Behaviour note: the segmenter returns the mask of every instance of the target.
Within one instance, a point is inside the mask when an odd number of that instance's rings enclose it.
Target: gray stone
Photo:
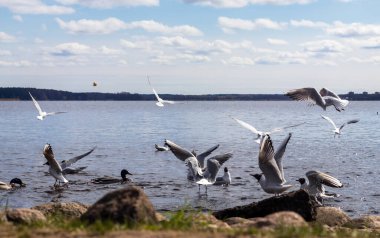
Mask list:
[[[345,212],[338,208],[332,207],[318,207],[316,210],[317,215],[316,216],[316,223],[323,224],[321,225],[336,226],[341,226],[351,221],[349,217]]]
[[[5,211],[6,215],[7,221],[17,224],[31,224],[39,222],[44,222],[46,221],[46,217],[39,211],[33,209],[25,208],[19,208],[15,209],[9,209]]]
[[[40,205],[31,208],[40,211],[47,217],[52,216],[60,216],[64,218],[78,218],[86,212],[89,206],[80,203],[72,202],[59,202],[55,203],[48,203]]]

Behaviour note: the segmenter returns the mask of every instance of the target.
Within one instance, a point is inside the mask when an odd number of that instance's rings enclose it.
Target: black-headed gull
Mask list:
[[[332,124],[334,128],[333,133],[334,131],[334,138],[337,135],[341,136],[341,131],[346,125],[355,123],[359,122],[359,119],[356,119],[350,120],[343,124],[338,128],[334,122],[329,117],[321,115],[322,118],[326,120]]]
[[[342,110],[349,104],[348,100],[341,99],[338,95],[332,92],[325,88],[322,88],[319,92],[314,88],[302,88],[298,89],[295,89],[288,92],[285,94],[294,100],[301,101],[308,101],[308,100],[324,109],[325,111],[328,106],[334,106],[336,110],[340,112]]]
[[[39,115],[38,114],[37,119],[42,120],[47,116],[59,114],[63,113],[67,113],[65,112],[49,112],[49,113],[42,111],[42,110],[39,104],[38,103],[31,94],[29,91],[29,94],[35,106],[38,111]]]
[[[162,107],[164,106],[164,103],[170,104],[174,104],[176,102],[168,100],[164,100],[160,98],[156,91],[151,84],[149,77],[148,75],[147,80],[148,78],[148,82],[152,89],[153,93],[154,93],[157,100],[156,104],[157,106]]]

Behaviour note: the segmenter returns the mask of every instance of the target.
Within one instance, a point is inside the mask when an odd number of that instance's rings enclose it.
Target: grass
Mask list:
[[[89,224],[78,219],[68,220],[61,216],[49,216],[46,222],[39,222],[27,225],[22,225],[12,226],[15,230],[18,237],[28,238],[33,237],[36,231],[45,231],[51,234],[62,234],[67,235],[70,233],[77,233],[91,235],[103,235],[112,232],[127,232],[132,230],[140,232],[149,231],[158,231],[162,232],[169,231],[174,231],[178,232],[183,236],[197,232],[206,234],[213,233],[214,235],[226,237],[249,236],[268,238],[276,237],[281,238],[304,238],[309,237],[360,238],[380,238],[380,232],[372,232],[363,230],[343,228],[339,228],[331,230],[319,225],[314,224],[304,227],[293,227],[279,226],[272,230],[268,229],[249,228],[247,229],[209,229],[207,221],[198,221],[201,214],[199,211],[190,211],[187,209],[183,209],[176,212],[170,212],[165,214],[168,219],[157,224],[133,224],[129,223],[121,224],[117,224],[110,221],[99,221],[92,224]]]

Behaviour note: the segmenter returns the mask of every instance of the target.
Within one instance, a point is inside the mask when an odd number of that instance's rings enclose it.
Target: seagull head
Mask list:
[[[228,172],[228,168],[226,166],[224,169],[225,174],[226,173]]]
[[[295,181],[298,181],[301,185],[304,184],[306,182],[305,178],[300,178]]]
[[[256,181],[260,181],[260,180],[263,174],[256,174],[252,175],[254,177],[258,180]]]

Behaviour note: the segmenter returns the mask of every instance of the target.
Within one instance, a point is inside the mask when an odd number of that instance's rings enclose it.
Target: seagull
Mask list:
[[[351,124],[359,122],[359,119],[356,119],[350,120],[343,124],[338,128],[333,121],[329,117],[321,115],[322,118],[326,120],[332,124],[334,128],[333,133],[334,131],[334,138],[337,135],[341,136],[341,131],[345,125]]]
[[[218,160],[211,158],[207,160],[207,167],[205,171],[203,172],[201,168],[199,166],[197,159],[194,157],[189,157],[189,158],[185,160],[185,164],[188,166],[189,170],[194,178],[194,181],[198,184],[199,188],[199,193],[200,191],[200,185],[204,185],[206,189],[206,195],[207,193],[207,186],[209,185],[213,185],[216,181],[216,177],[221,165]]]
[[[170,149],[168,147],[164,146],[160,146],[156,144],[155,145],[156,151],[167,151]]]
[[[75,157],[68,160],[62,160],[60,165],[62,169],[62,173],[63,175],[70,174],[75,174],[80,172],[87,168],[87,166],[75,168],[73,168],[69,167],[81,159],[87,156],[93,152],[96,148],[95,146],[94,148],[90,150],[90,151],[83,154]],[[45,165],[49,165],[49,161],[44,164]]]
[[[286,146],[289,141],[292,134],[290,132],[279,148],[275,154],[273,147],[272,142],[269,135],[265,135],[262,143],[260,147],[259,158],[259,167],[263,173],[253,175],[258,181],[264,191],[268,193],[272,193],[276,195],[280,194],[293,186],[286,183],[285,185],[286,181],[284,177],[284,173],[282,163],[282,157],[285,152]]]
[[[44,147],[43,153],[48,162],[47,165],[49,165],[49,172],[56,180],[54,185],[55,187],[58,180],[60,186],[61,181],[65,184],[69,182],[68,181],[64,176],[64,172],[63,174],[64,169],[65,169],[82,158],[90,154],[94,151],[95,147],[93,149],[86,153],[75,157],[66,161],[62,161],[62,163],[61,164],[56,161],[52,148],[50,144],[46,144]]]
[[[188,150],[181,147],[173,142],[169,140],[165,140],[165,145],[167,145],[172,153],[180,160],[184,162],[189,158],[194,158],[196,162],[197,166],[200,170],[202,175],[204,174],[202,173],[208,173],[207,170],[208,163],[206,162],[205,164],[206,157],[207,157],[214,151],[219,147],[219,144],[212,147],[200,154],[196,155],[192,152],[188,151]],[[232,153],[224,153],[226,154],[221,154],[210,158],[207,160],[213,159],[217,161],[221,165],[222,165],[228,160],[232,157]],[[187,180],[195,180],[196,178],[192,172],[192,171],[188,170]]]
[[[297,180],[301,185],[301,189],[303,189],[309,193],[309,195],[316,197],[323,198],[330,198],[335,196],[326,195],[325,192],[324,185],[331,187],[339,188],[343,187],[343,184],[337,179],[327,174],[317,171],[309,171],[305,174],[308,179],[308,183],[305,178],[300,178]]]
[[[31,94],[29,91],[29,94],[34,104],[38,111],[39,115],[38,114],[37,119],[42,120],[47,116],[59,114],[63,113],[67,113],[65,112],[49,112],[49,113],[42,111],[42,110],[39,104],[38,103]]]
[[[164,107],[164,103],[170,104],[174,104],[176,102],[172,101],[166,100],[161,99],[155,90],[152,86],[149,79],[149,76],[147,76],[149,85],[151,86],[152,90],[154,93],[157,100],[156,105],[160,107]]]
[[[224,185],[229,186],[227,185],[231,184],[231,176],[229,171],[227,167],[225,167],[224,170],[224,175],[221,177],[217,177],[215,182],[214,185]]]
[[[322,107],[325,111],[328,106],[334,106],[336,110],[340,112],[342,110],[349,104],[348,100],[341,99],[338,95],[332,92],[325,88],[322,88],[319,92],[314,88],[302,88],[298,89],[295,89],[290,91],[285,94],[291,98],[291,99],[299,101],[306,101],[308,100],[312,102],[312,105],[316,104],[317,105],[321,107]]]
[[[121,171],[121,177],[122,179],[112,177],[108,176],[106,176],[98,178],[92,179],[91,182],[95,184],[108,184],[117,183],[121,183],[121,184],[130,182],[133,181],[125,176],[128,175],[132,175],[128,170],[124,169],[122,170]]]
[[[0,181],[0,190],[9,190],[13,189],[17,187],[22,188],[20,187],[24,187],[27,185],[23,183],[21,179],[17,178],[13,178],[10,182],[9,184]],[[16,185],[18,184],[19,186]]]
[[[231,118],[233,119],[240,124],[240,125],[249,130],[253,133],[257,135],[257,137],[255,140],[256,143],[260,144],[263,139],[265,135],[269,135],[276,132],[280,132],[288,128],[296,127],[301,125],[304,124],[305,124],[305,122],[297,124],[284,127],[273,128],[271,131],[265,132],[257,130],[256,128],[249,124],[243,121],[233,117]]]
[[[92,86],[95,87],[97,86],[97,82],[95,81],[94,80]]]

